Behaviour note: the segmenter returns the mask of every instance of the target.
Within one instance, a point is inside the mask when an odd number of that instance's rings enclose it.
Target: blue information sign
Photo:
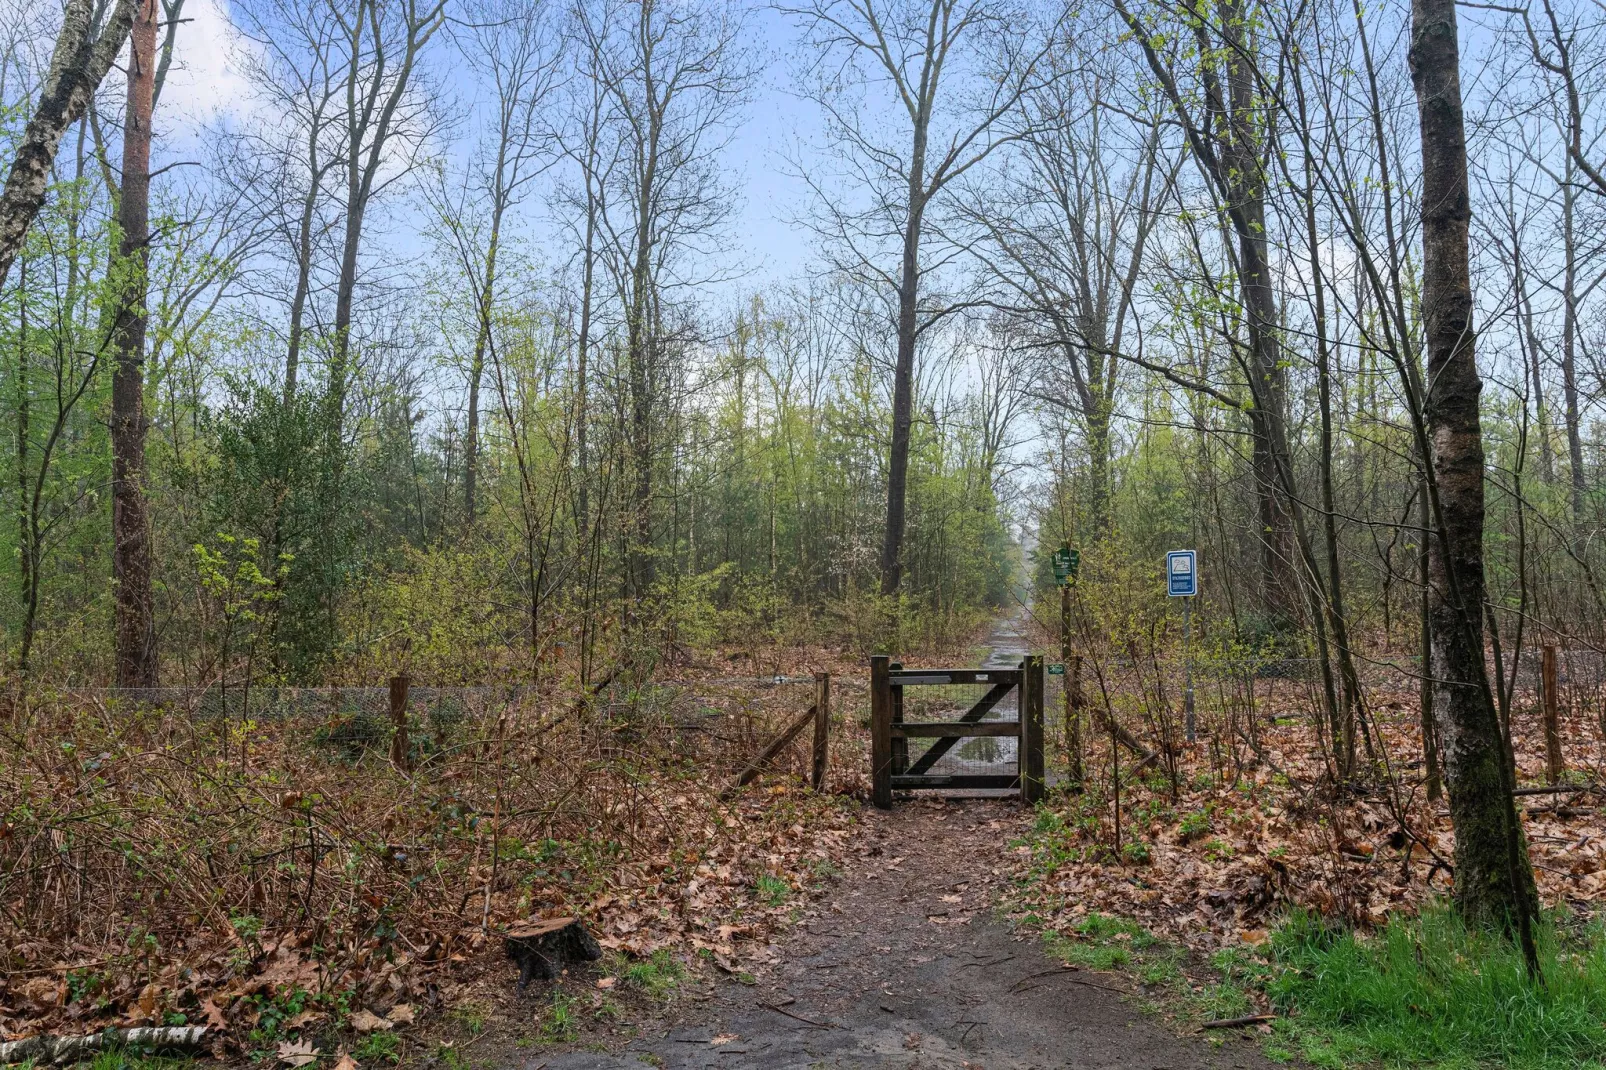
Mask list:
[[[1194,597],[1197,592],[1196,552],[1192,550],[1177,550],[1166,553],[1166,569],[1169,597]]]

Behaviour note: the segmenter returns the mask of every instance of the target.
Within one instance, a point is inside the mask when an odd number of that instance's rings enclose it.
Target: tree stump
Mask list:
[[[520,965],[518,988],[521,992],[532,978],[547,981],[557,979],[567,962],[594,961],[601,957],[602,949],[576,918],[567,917],[540,921],[512,928],[505,936],[505,949],[508,957]]]

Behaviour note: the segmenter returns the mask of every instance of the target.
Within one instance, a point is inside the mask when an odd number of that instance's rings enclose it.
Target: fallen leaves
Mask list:
[[[0,972],[11,977],[0,1006],[0,1031],[17,1035],[151,1023],[175,1013],[212,1029],[232,1054],[266,1018],[282,1031],[379,1033],[407,1027],[484,975],[512,982],[500,957],[487,955],[482,918],[495,929],[531,917],[578,915],[605,946],[634,956],[708,949],[718,967],[740,978],[768,954],[767,941],[847,854],[855,818],[849,807],[773,776],[724,804],[706,771],[742,758],[737,739],[794,716],[807,688],[655,684],[650,700],[600,695],[595,710],[632,729],[608,740],[602,756],[575,720],[546,721],[573,701],[556,677],[547,691],[508,704],[501,696],[465,698],[464,718],[507,728],[505,748],[452,748],[409,774],[383,762],[354,761],[316,742],[325,715],[285,709],[253,726],[247,754],[220,746],[223,736],[172,730],[183,711],[160,712],[148,720],[84,717],[69,696],[39,706],[36,738],[50,743],[43,751],[0,754],[0,782],[19,785],[5,824],[7,864],[37,877],[0,906]],[[834,736],[844,784],[861,786],[859,735]],[[162,931],[160,949],[129,957],[126,933]],[[496,809],[500,784],[522,793],[518,814]],[[342,1022],[335,987],[361,1011]],[[706,732],[709,717],[729,717],[729,726]],[[782,760],[807,761],[801,746]]]
[[[312,1041],[287,1041],[281,1041],[276,1050],[276,1058],[283,1065],[294,1068],[311,1065],[318,1060],[318,1053]]]
[[[365,1010],[358,1010],[350,1016],[349,1023],[352,1029],[360,1033],[368,1033],[391,1030],[395,1027],[395,1023]]]

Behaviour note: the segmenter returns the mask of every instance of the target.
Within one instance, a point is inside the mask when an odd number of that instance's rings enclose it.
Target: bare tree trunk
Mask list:
[[[121,276],[114,339],[115,354],[110,431],[113,466],[112,504],[115,656],[117,682],[120,687],[154,687],[158,682],[158,662],[152,598],[150,530],[144,484],[146,423],[143,408],[145,342],[148,318],[149,206],[151,133],[156,58],[157,0],[139,0],[131,35],[119,213],[121,239],[117,270]]]
[[[1574,168],[1569,164],[1567,171],[1568,180],[1562,186],[1564,261],[1563,294],[1563,339],[1561,363],[1565,412],[1564,419],[1569,453],[1570,501],[1574,525],[1582,525],[1584,518],[1584,496],[1587,488],[1583,460],[1577,366],[1578,305],[1577,294],[1577,245],[1575,232],[1576,190],[1572,179]]]
[[[924,207],[924,159],[929,115],[922,112],[915,125],[909,184],[909,199],[903,237],[903,248],[898,293],[897,352],[894,374],[891,441],[889,458],[887,512],[881,564],[881,590],[884,595],[898,594],[902,581],[908,469],[912,424],[914,365],[918,327],[919,248]]]
[[[585,180],[587,185],[585,232],[582,269],[581,308],[578,334],[575,390],[576,394],[576,464],[578,472],[577,525],[578,531],[577,546],[583,546],[590,521],[588,430],[589,413],[588,408],[588,365],[594,294],[596,219],[596,206],[591,187],[591,177],[588,172]]]
[[[36,213],[43,205],[56,153],[65,130],[79,119],[120,51],[134,19],[135,0],[117,0],[98,36],[93,34],[95,0],[68,0],[50,63],[33,112],[15,152],[0,200],[0,285],[4,281]]]
[[[35,553],[31,537],[30,512],[28,508],[28,479],[30,420],[31,415],[28,302],[28,260],[23,256],[19,269],[18,305],[17,361],[14,383],[15,388],[16,436],[15,440],[17,495],[16,512],[19,566],[19,593],[26,607],[34,588],[33,575]],[[25,674],[32,642],[33,614],[25,611],[17,667]]]
[[[494,295],[500,234],[506,199],[499,188],[495,196],[489,242],[484,258],[482,286],[478,304],[475,346],[469,372],[468,410],[466,420],[464,484],[464,529],[472,532],[477,514],[477,493],[479,449],[480,396],[486,348],[491,334]],[[497,174],[500,180],[503,165],[499,159]]]
[[[1517,928],[1532,970],[1538,968],[1530,929],[1537,910],[1536,893],[1512,798],[1511,767],[1485,663],[1483,613],[1484,454],[1478,405],[1482,384],[1475,361],[1468,241],[1470,201],[1454,0],[1413,0],[1409,64],[1419,106],[1422,167],[1423,313],[1430,385],[1423,412],[1425,438],[1431,447],[1431,477],[1436,529],[1430,560],[1434,704],[1442,741],[1446,783],[1455,831],[1455,899],[1459,912],[1473,922]]]

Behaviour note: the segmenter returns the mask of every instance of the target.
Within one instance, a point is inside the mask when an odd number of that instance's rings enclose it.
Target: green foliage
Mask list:
[[[617,964],[607,972],[617,974],[626,986],[639,990],[652,999],[665,999],[672,995],[684,978],[686,969],[668,950],[657,950],[647,958],[631,962]]]
[[[1271,937],[1272,973],[1265,989],[1277,1007],[1289,1015],[1288,1034],[1307,1061],[1330,1068],[1380,1062],[1384,1066],[1466,1068],[1496,1065],[1522,1070],[1543,1070],[1606,1065],[1606,933],[1598,923],[1571,932],[1552,918],[1539,930],[1543,984],[1528,979],[1521,952],[1502,936],[1469,929],[1448,909],[1433,908],[1416,918],[1395,918],[1376,936],[1361,936],[1306,913],[1294,913]]]
[[[1212,827],[1210,809],[1207,807],[1185,815],[1179,825],[1179,835],[1184,843],[1189,843],[1201,838],[1210,832]]]
[[[393,1032],[385,1031],[377,1031],[364,1036],[352,1049],[352,1056],[360,1062],[377,1061],[394,1064],[400,1062],[401,1052],[400,1037]]]
[[[542,1016],[539,1029],[541,1039],[549,1043],[570,1043],[578,1037],[580,1024],[579,1000],[561,991],[553,991],[550,1004]]]
[[[790,884],[785,880],[770,874],[763,874],[756,880],[756,891],[763,902],[771,906],[777,906],[784,902],[790,895],[792,890]]]

